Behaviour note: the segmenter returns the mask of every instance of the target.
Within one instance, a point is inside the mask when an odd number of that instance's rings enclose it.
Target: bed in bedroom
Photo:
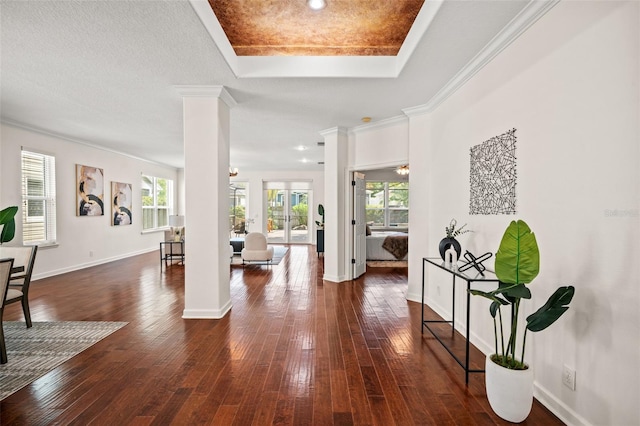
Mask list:
[[[391,231],[373,231],[371,234],[366,236],[366,260],[406,260],[408,248],[408,234],[403,232]]]

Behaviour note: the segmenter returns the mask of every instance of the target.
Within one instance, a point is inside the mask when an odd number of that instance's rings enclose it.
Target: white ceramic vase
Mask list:
[[[487,355],[485,365],[485,376],[487,397],[491,407],[498,416],[510,422],[519,423],[525,420],[531,411],[533,399],[533,372],[531,368],[524,370],[513,370],[505,368],[491,361],[490,356]]]

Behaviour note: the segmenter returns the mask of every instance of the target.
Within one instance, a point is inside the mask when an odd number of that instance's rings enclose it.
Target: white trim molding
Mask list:
[[[216,85],[209,86],[203,85],[176,85],[174,87],[178,93],[183,97],[212,97],[219,98],[230,108],[236,107],[237,103],[233,97],[229,93],[224,86]]]
[[[218,309],[201,310],[193,309],[184,309],[182,317],[184,319],[221,319],[231,310],[232,304],[229,300],[222,308]]]
[[[494,58],[514,41],[523,33],[557,4],[561,0],[534,0],[529,3],[469,62],[441,89],[425,104],[414,107],[406,108],[402,110],[408,116],[421,114],[434,111],[437,107],[454,93]]]

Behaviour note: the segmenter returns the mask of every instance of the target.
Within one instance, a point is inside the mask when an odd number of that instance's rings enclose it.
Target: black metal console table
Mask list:
[[[469,373],[480,373],[485,371],[482,369],[469,369],[469,348],[470,318],[470,291],[472,282],[498,282],[497,278],[493,272],[487,269],[482,273],[472,268],[460,273],[458,269],[458,265],[454,264],[453,266],[445,265],[441,258],[423,258],[422,273],[422,332],[427,328],[438,341],[465,371],[465,383],[468,383]],[[452,276],[452,320],[424,320],[425,290],[425,265],[430,264],[451,274]],[[466,281],[466,316],[465,357],[463,362],[440,338],[429,326],[430,323],[450,323],[452,328],[452,335],[455,330],[455,297],[456,277]]]

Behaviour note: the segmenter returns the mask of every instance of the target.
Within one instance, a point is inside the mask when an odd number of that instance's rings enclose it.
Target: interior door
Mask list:
[[[357,278],[366,272],[366,221],[365,217],[366,197],[366,189],[365,185],[364,174],[354,172],[353,175],[353,221],[353,260],[353,279]]]

